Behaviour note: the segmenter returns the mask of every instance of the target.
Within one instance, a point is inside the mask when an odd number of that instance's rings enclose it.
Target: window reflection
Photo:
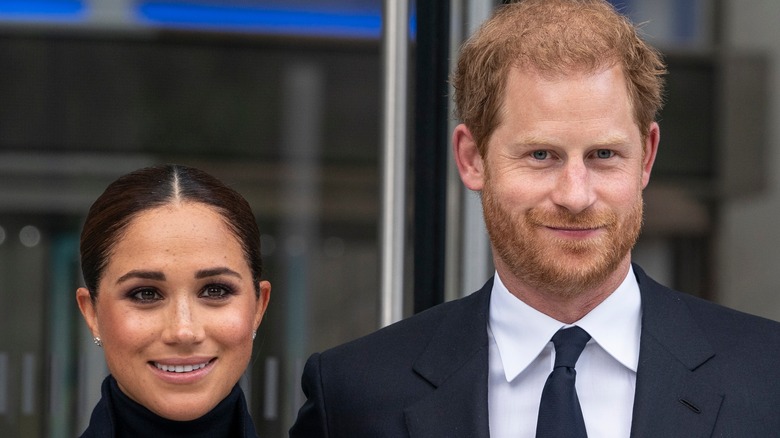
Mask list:
[[[92,14],[75,24],[82,32],[55,27],[41,15],[24,30],[2,10],[11,3],[0,0],[0,100],[0,285],[0,330],[15,335],[0,338],[0,436],[75,436],[83,429],[99,395],[99,383],[107,371],[100,351],[94,347],[75,306],[74,292],[79,283],[78,234],[88,207],[111,180],[135,168],[163,162],[178,162],[202,168],[237,188],[252,204],[260,226],[266,278],[273,283],[272,304],[257,337],[252,365],[243,381],[255,421],[262,436],[284,436],[301,402],[299,386],[301,367],[308,354],[365,334],[377,328],[378,262],[377,258],[379,98],[379,42],[377,38],[290,38],[234,31],[157,28],[153,34],[128,25],[126,11],[138,2],[79,2],[84,8],[99,8],[106,25],[95,29]],[[370,9],[379,2],[342,2],[345,9]],[[276,3],[297,8],[311,3],[290,1]]]

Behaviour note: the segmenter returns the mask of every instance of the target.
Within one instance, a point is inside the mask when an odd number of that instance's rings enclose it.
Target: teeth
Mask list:
[[[190,365],[167,365],[156,362],[153,364],[159,369],[168,372],[182,373],[189,372],[205,367],[208,363],[208,362],[200,364]]]

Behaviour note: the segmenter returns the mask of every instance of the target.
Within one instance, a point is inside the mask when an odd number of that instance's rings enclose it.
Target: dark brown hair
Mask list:
[[[214,177],[200,170],[186,166],[169,164],[160,166],[143,168],[122,176],[108,186],[100,197],[94,202],[89,211],[81,235],[80,246],[82,274],[93,301],[97,298],[99,282],[107,265],[114,247],[131,221],[142,212],[176,202],[190,202],[206,204],[219,213],[240,243],[246,260],[251,270],[256,291],[259,297],[258,285],[262,269],[260,249],[260,236],[256,221],[248,202],[238,193]]]
[[[634,112],[633,116],[644,139],[662,104],[663,75],[666,71],[660,53],[641,39],[632,23],[605,0],[524,0],[499,7],[493,16],[462,46],[456,69],[452,78],[457,117],[467,126],[475,140],[480,153],[484,158],[489,138],[501,121],[505,87],[510,68],[516,68],[555,77],[582,72],[592,72],[618,65],[622,68]]]

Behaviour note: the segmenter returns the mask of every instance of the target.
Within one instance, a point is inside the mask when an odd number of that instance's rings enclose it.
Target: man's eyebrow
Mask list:
[[[531,135],[520,139],[513,143],[518,146],[533,147],[552,147],[557,144],[556,142],[544,137],[533,135]],[[605,147],[623,145],[630,143],[629,139],[625,136],[620,134],[613,134],[600,139],[591,145],[593,147]]]
[[[593,144],[593,146],[608,146],[625,145],[630,143],[630,140],[625,135],[615,134],[601,139]]]
[[[130,279],[135,278],[146,279],[150,280],[163,281],[165,280],[165,276],[162,272],[156,271],[132,270],[121,276],[117,281],[116,284],[119,284]]]
[[[195,277],[199,279],[216,276],[223,275],[227,275],[236,277],[240,279],[243,277],[239,273],[226,267],[216,267],[214,268],[205,269],[197,271]]]

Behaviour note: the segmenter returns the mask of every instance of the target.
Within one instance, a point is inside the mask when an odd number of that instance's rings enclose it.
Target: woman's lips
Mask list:
[[[198,358],[196,359],[180,359],[170,360],[150,361],[149,364],[151,369],[158,377],[167,382],[179,384],[194,383],[207,375],[214,367],[217,358],[205,359],[207,358]]]
[[[159,369],[163,371],[179,373],[190,372],[207,366],[209,362],[207,362],[190,365],[191,364],[183,365],[168,365],[157,362],[152,363]]]

